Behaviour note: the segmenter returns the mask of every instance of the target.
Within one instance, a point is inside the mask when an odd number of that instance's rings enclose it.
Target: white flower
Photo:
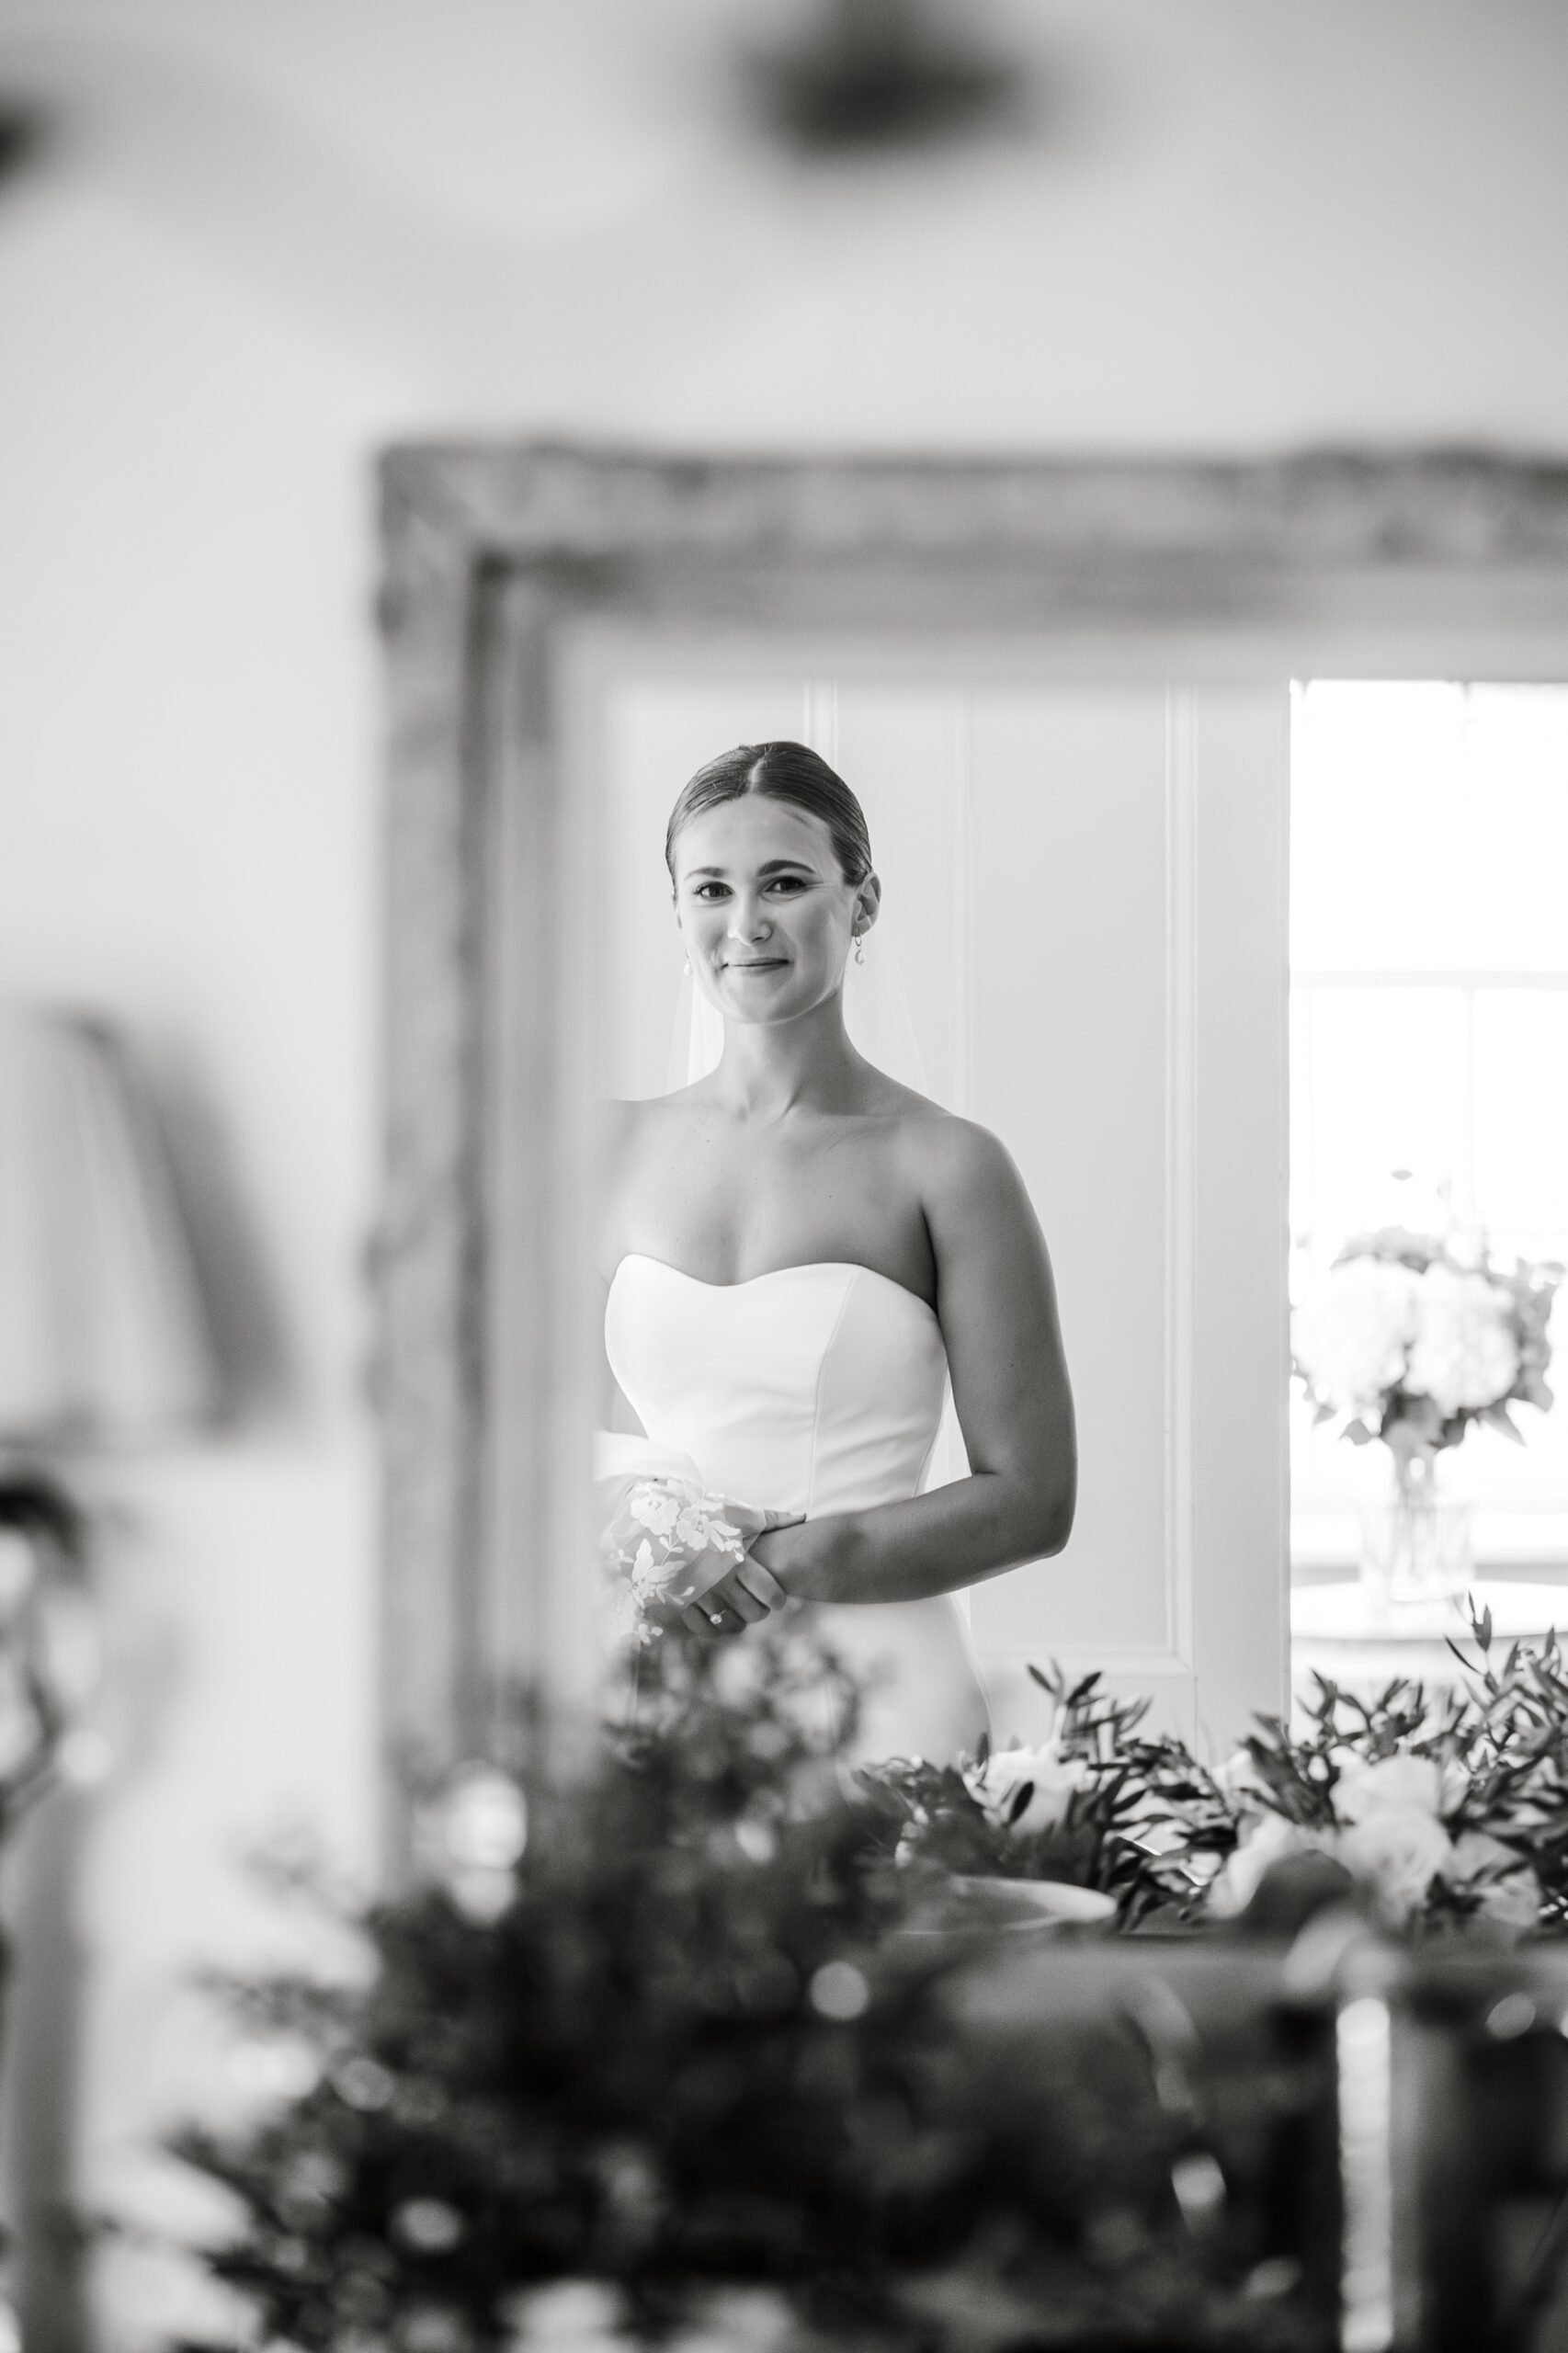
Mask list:
[[[1438,1262],[1428,1267],[1420,1283],[1418,1324],[1410,1353],[1404,1385],[1413,1392],[1429,1396],[1444,1415],[1484,1407],[1506,1397],[1518,1375],[1520,1360],[1509,1292],[1478,1273],[1461,1272]]]
[[[1336,1755],[1340,1775],[1334,1790],[1335,1810],[1342,1824],[1358,1824],[1377,1811],[1392,1808],[1411,1809],[1437,1818],[1442,1799],[1442,1779],[1439,1766],[1434,1758],[1400,1754],[1369,1763],[1354,1751]]]
[[[1215,1779],[1220,1787],[1238,1808],[1256,1807],[1267,1804],[1267,1787],[1251,1753],[1246,1748],[1239,1748],[1216,1770]]]
[[[737,1559],[744,1556],[744,1547],[739,1528],[722,1517],[717,1507],[722,1499],[705,1496],[683,1508],[674,1525],[675,1540],[694,1558],[713,1550]]]
[[[1227,1917],[1242,1911],[1250,1902],[1266,1872],[1275,1864],[1290,1857],[1321,1848],[1323,1839],[1275,1812],[1264,1813],[1228,1858],[1211,1887],[1209,1903],[1215,1914]]]
[[[601,2353],[604,2347],[619,2340],[623,2315],[619,2298],[611,2284],[590,2279],[564,2278],[511,2291],[497,2309],[497,2318],[517,2334],[508,2341],[508,2353],[515,2347],[573,2348],[573,2353]]]
[[[628,1496],[627,1508],[631,1518],[642,1526],[661,1536],[668,1536],[676,1527],[681,1509],[679,1498],[665,1482],[650,1480],[634,1486]]]
[[[631,1564],[630,1582],[632,1593],[640,1604],[661,1599],[674,1588],[687,1565],[683,1556],[677,1553],[656,1558],[648,1538],[642,1538]]]
[[[1542,1893],[1532,1867],[1513,1850],[1488,1833],[1471,1830],[1455,1840],[1443,1875],[1456,1885],[1474,1890],[1482,1915],[1506,1928],[1522,1934],[1538,1924]]]
[[[1312,1296],[1295,1310],[1291,1318],[1293,1354],[1314,1395],[1337,1412],[1354,1413],[1379,1406],[1385,1392],[1403,1381],[1407,1346],[1416,1332],[1417,1277],[1410,1267],[1369,1257],[1355,1257],[1328,1269]]]
[[[1418,1803],[1378,1803],[1335,1838],[1332,1851],[1367,1889],[1379,1914],[1390,1927],[1405,1927],[1423,1904],[1433,1877],[1446,1870],[1453,1853],[1450,1840],[1433,1813]]]
[[[983,1768],[971,1768],[965,1776],[967,1785],[994,1820],[1006,1823],[1017,1791],[1028,1783],[1033,1790],[1020,1815],[1009,1825],[1021,1834],[1049,1828],[1063,1817],[1073,1795],[1086,1786],[1093,1777],[1085,1759],[1062,1757],[1060,1742],[1053,1737],[1036,1748],[1017,1746],[994,1751]]]

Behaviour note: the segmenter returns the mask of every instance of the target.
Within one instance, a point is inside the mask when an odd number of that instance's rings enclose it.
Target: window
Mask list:
[[[1568,688],[1317,680],[1293,688],[1291,746],[1291,1171],[1292,1298],[1349,1233],[1393,1221],[1426,1226],[1448,1217],[1483,1227],[1495,1256],[1568,1259]],[[1548,1415],[1515,1408],[1527,1445],[1473,1427],[1448,1461],[1454,1489],[1474,1497],[1479,1564],[1568,1563],[1568,1299],[1560,1291],[1551,1331],[1559,1403]],[[1292,1397],[1292,1557],[1307,1572],[1353,1556],[1358,1504],[1387,1490],[1385,1449],[1345,1445]]]

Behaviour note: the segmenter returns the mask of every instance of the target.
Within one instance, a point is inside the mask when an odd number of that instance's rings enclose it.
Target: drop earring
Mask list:
[[[854,951],[855,960],[858,964],[864,965],[865,961],[864,941],[862,936],[857,935],[855,939]]]
[[[684,961],[683,971],[687,975],[691,975],[693,967],[688,954]]]

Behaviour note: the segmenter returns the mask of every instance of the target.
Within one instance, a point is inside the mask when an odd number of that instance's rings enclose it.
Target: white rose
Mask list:
[[[1291,1321],[1292,1348],[1314,1394],[1336,1411],[1353,1413],[1374,1407],[1404,1376],[1407,1347],[1416,1329],[1417,1277],[1409,1267],[1359,1256],[1330,1268],[1312,1296],[1294,1311]]]
[[[1445,1870],[1452,1856],[1451,1841],[1433,1813],[1420,1804],[1378,1804],[1337,1836],[1332,1850],[1371,1895],[1376,1908],[1389,1926],[1406,1927],[1423,1904],[1433,1877]]]
[[[1025,1784],[1032,1784],[1032,1793],[1020,1816],[1009,1825],[1021,1834],[1048,1828],[1063,1818],[1072,1796],[1093,1779],[1085,1760],[1063,1758],[1059,1742],[1053,1738],[1037,1748],[1016,1746],[993,1752],[983,1768],[971,1768],[965,1778],[969,1788],[995,1820],[1006,1822],[1017,1792]]]
[[[1479,1409],[1502,1400],[1512,1388],[1521,1368],[1517,1343],[1511,1323],[1512,1300],[1506,1291],[1480,1274],[1459,1271],[1439,1262],[1429,1267],[1420,1282],[1417,1327],[1410,1351],[1404,1385],[1414,1393],[1428,1395],[1446,1417],[1464,1409]]]
[[[1504,1927],[1523,1934],[1538,1924],[1542,1893],[1533,1869],[1513,1850],[1491,1835],[1472,1830],[1463,1834],[1455,1841],[1443,1875],[1456,1885],[1474,1889],[1481,1915]]]
[[[1266,1872],[1278,1862],[1321,1847],[1322,1839],[1272,1811],[1263,1815],[1225,1861],[1210,1892],[1210,1906],[1218,1915],[1230,1916],[1242,1911],[1251,1900]]]
[[[1342,1823],[1357,1824],[1381,1808],[1413,1809],[1437,1818],[1442,1797],[1442,1774],[1436,1759],[1402,1754],[1370,1763],[1351,1751],[1339,1758],[1339,1777],[1334,1790],[1335,1810]]]

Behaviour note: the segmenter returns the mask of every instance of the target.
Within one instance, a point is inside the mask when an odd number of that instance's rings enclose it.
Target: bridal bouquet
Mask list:
[[[695,1598],[744,1559],[747,1539],[722,1496],[705,1490],[699,1481],[665,1475],[625,1481],[600,1537],[601,1561],[614,1579],[614,1629],[621,1641],[639,1647],[655,1642],[671,1614]]]
[[[1353,1237],[1292,1316],[1293,1365],[1320,1423],[1338,1419],[1342,1436],[1359,1445],[1380,1438],[1403,1461],[1459,1444],[1471,1422],[1480,1421],[1524,1442],[1508,1406],[1521,1401],[1545,1411],[1553,1400],[1544,1377],[1551,1353],[1546,1329],[1562,1267],[1517,1261],[1510,1273],[1494,1265],[1484,1248],[1395,1227]]]
[[[620,1643],[637,1651],[653,1643],[687,1605],[699,1599],[744,1560],[748,1547],[763,1533],[798,1516],[752,1506],[710,1489],[691,1456],[634,1438],[601,1431],[596,1440],[597,1491],[604,1518],[599,1542],[600,1565],[609,1578],[611,1631]]]

